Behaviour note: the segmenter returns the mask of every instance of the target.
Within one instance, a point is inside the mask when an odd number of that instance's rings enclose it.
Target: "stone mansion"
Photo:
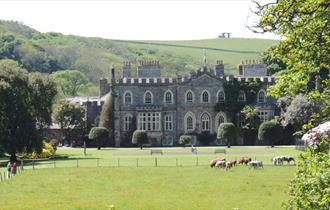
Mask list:
[[[226,95],[224,89],[224,84],[232,80],[243,81],[260,81],[262,85],[256,96],[254,101],[251,105],[259,108],[259,117],[262,121],[269,120],[273,117],[275,108],[275,103],[273,99],[268,97],[266,93],[267,86],[274,83],[274,77],[267,76],[266,65],[256,61],[246,61],[238,66],[238,74],[234,76],[225,74],[223,61],[218,61],[214,67],[210,68],[205,65],[199,71],[190,73],[189,75],[172,77],[161,77],[161,67],[158,61],[144,61],[139,64],[133,77],[131,66],[130,62],[125,62],[122,67],[120,78],[116,80],[114,68],[112,70],[111,84],[105,79],[100,79],[100,95],[97,97],[78,97],[67,99],[72,102],[79,103],[85,107],[87,111],[87,120],[93,124],[100,113],[101,107],[110,91],[114,92],[115,117],[114,126],[115,146],[120,146],[127,133],[133,129],[139,129],[147,131],[149,139],[151,145],[164,146],[170,146],[175,145],[182,134],[193,133],[200,133],[206,130],[212,134],[217,132],[218,125],[223,122],[234,122],[239,126],[241,122],[240,116],[234,119],[225,112],[216,112],[214,108],[216,104],[226,101]],[[237,100],[243,103],[246,99],[245,92],[240,90]],[[242,137],[238,143],[243,144]]]

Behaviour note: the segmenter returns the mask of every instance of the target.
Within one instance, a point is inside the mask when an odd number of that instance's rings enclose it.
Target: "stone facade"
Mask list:
[[[274,114],[274,101],[266,95],[267,86],[274,82],[274,78],[266,75],[266,66],[260,63],[256,68],[252,68],[258,64],[241,64],[240,67],[244,73],[236,76],[226,76],[224,70],[224,66],[222,61],[218,61],[214,68],[203,67],[200,71],[194,72],[186,76],[168,77],[161,77],[160,66],[158,61],[141,62],[137,70],[137,77],[131,77],[131,72],[130,63],[124,63],[120,79],[115,80],[114,70],[112,70],[112,80],[111,84],[107,83],[105,79],[100,81],[100,94],[98,102],[83,101],[87,110],[88,120],[93,123],[99,114],[103,103],[108,93],[112,90],[115,95],[115,138],[116,146],[120,146],[123,142],[129,132],[134,128],[146,130],[149,136],[150,144],[160,146],[167,146],[176,145],[180,135],[190,133],[200,133],[205,130],[212,134],[216,133],[219,123],[222,122],[234,121],[239,125],[238,119],[231,119],[226,113],[213,111],[217,102],[225,100],[224,85],[227,82],[234,79],[239,81],[246,80],[259,80],[263,84],[255,100],[252,105],[259,107],[261,120],[270,120]],[[194,143],[198,143],[195,138]]]

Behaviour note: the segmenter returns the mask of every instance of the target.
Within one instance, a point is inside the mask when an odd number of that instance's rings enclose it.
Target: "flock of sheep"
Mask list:
[[[248,157],[241,157],[241,159],[237,162],[236,160],[232,160],[226,161],[226,158],[222,157],[223,158],[218,158],[211,160],[210,165],[211,168],[225,168],[223,169],[228,170],[231,168],[235,166],[237,166],[237,164],[247,165],[248,165],[249,169],[254,168],[254,169],[259,168],[263,168],[263,162],[261,161],[252,160],[252,158]],[[272,161],[274,165],[283,165],[283,162],[287,161],[286,162],[290,165],[292,160],[294,164],[294,158],[290,156],[276,156],[278,157],[273,157],[271,161]]]

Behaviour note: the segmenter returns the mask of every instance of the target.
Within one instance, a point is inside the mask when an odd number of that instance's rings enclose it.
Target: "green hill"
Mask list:
[[[203,64],[203,49],[207,50],[206,51],[208,66],[213,66],[217,60],[223,60],[225,64],[225,69],[227,74],[233,74],[236,70],[237,64],[246,59],[257,59],[260,54],[272,45],[276,44],[279,41],[273,40],[252,39],[238,38],[231,38],[183,41],[134,41],[114,40],[90,37],[84,37],[68,35],[53,32],[47,33],[41,33],[21,23],[12,21],[0,21],[0,59],[8,58],[16,60],[30,71],[51,72],[67,69],[76,69],[82,71],[89,78],[91,82],[97,83],[100,77],[108,77],[110,65],[115,64],[117,70],[119,70],[122,62],[129,60],[135,69],[139,60],[159,60],[162,67],[162,73],[164,76],[187,73],[199,69]]]

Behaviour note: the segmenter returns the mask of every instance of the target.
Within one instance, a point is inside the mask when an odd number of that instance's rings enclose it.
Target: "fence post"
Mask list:
[[[35,164],[34,160],[32,160],[33,170],[35,169]]]
[[[77,159],[77,169],[79,166],[79,159]]]
[[[157,167],[157,158],[155,158],[155,167]]]
[[[138,167],[138,157],[136,160],[136,167]]]
[[[53,165],[54,163],[54,168],[56,168],[56,160],[54,159]]]
[[[196,165],[197,167],[199,163],[198,162],[198,157],[196,157]]]
[[[97,160],[97,167],[99,167],[99,157]]]
[[[176,158],[176,167],[178,167],[178,158]]]
[[[256,160],[256,155],[255,157],[255,162]]]
[[[117,166],[120,167],[120,158],[118,158],[117,161]]]
[[[21,163],[21,169],[23,172],[24,168],[24,162],[22,158]]]
[[[2,182],[2,173],[0,173],[0,182]]]

